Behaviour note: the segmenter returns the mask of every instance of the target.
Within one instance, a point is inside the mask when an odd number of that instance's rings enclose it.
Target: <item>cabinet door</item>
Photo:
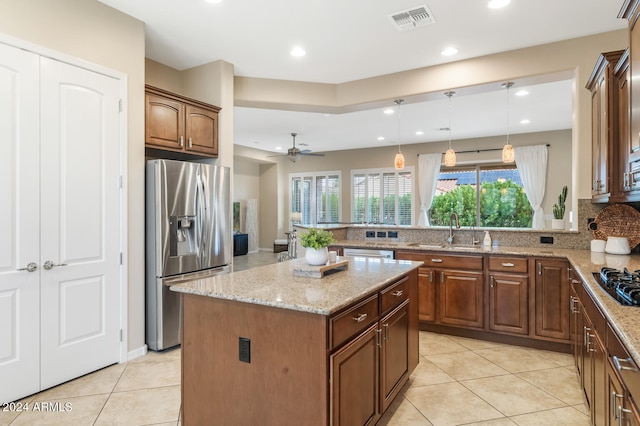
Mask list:
[[[606,175],[607,171],[606,164],[606,85],[604,76],[600,76],[592,93],[592,190],[592,195],[597,196],[606,192]]]
[[[538,336],[564,340],[569,342],[569,297],[568,262],[560,259],[536,259],[535,264],[535,334]]]
[[[607,414],[606,409],[607,405],[606,382],[606,365],[607,359],[603,344],[596,332],[590,335],[588,349],[591,353],[591,357],[593,364],[593,386],[592,409],[592,418],[595,425],[605,425]]]
[[[582,385],[583,367],[583,347],[584,343],[583,338],[583,326],[584,328],[581,303],[578,295],[572,285],[570,297],[570,338],[572,347],[572,351],[577,372],[580,382]],[[578,285],[583,285],[580,281]]]
[[[583,341],[582,350],[583,367],[582,374],[582,383],[588,405],[593,413],[594,372],[594,362],[589,343],[590,335],[593,335],[593,325],[586,314],[582,311],[583,324],[582,337]]]
[[[439,295],[438,320],[441,324],[464,326],[479,328],[483,328],[483,273],[472,271],[459,271],[448,270],[440,272]]]
[[[620,379],[611,363],[607,361],[607,377],[606,394],[608,397],[606,402],[608,422],[607,424],[614,426],[619,424],[619,420],[622,408],[625,406],[625,392]]]
[[[528,320],[529,316],[528,301],[528,296],[529,288],[527,275],[515,275],[492,273],[490,277],[489,300],[489,328],[494,331],[506,332],[520,334],[528,334]]]
[[[382,333],[382,341],[380,355],[380,368],[381,412],[384,412],[393,399],[399,391],[404,379],[408,377],[408,357],[409,309],[409,300],[405,300],[400,306],[383,318],[380,322]]]
[[[424,321],[436,321],[435,304],[435,291],[436,285],[435,281],[436,271],[430,268],[419,268],[418,279],[418,312],[419,320]]]
[[[192,152],[210,155],[218,155],[218,113],[210,110],[190,105],[185,105],[186,115],[185,129],[186,135],[186,150]]]
[[[40,296],[39,271],[41,266],[39,248],[39,162],[39,106],[38,55],[0,43],[0,136],[0,182],[0,221],[3,225],[3,236],[0,240],[0,323],[2,327],[0,340],[0,402],[8,402],[39,391],[40,364],[39,347]],[[32,263],[31,271],[25,269]]]
[[[161,148],[165,148],[181,150],[184,149],[185,123],[185,113],[184,106],[181,102],[152,93],[145,93],[146,112],[145,133],[145,140],[146,144]]]
[[[331,374],[330,411],[332,425],[374,425],[380,416],[379,403],[379,352],[378,343],[380,338],[379,334],[378,321],[350,343],[331,356],[330,361]]]

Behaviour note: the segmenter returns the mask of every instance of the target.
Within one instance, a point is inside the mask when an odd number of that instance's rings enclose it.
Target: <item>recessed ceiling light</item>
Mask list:
[[[384,141],[386,139],[382,136],[380,136],[376,138],[378,139],[376,140],[380,141]]]
[[[458,50],[454,47],[448,47],[441,51],[441,55],[446,56],[450,56],[454,55],[458,53]]]
[[[283,148],[280,146],[276,146],[275,148],[276,150],[280,150]]]
[[[510,3],[510,0],[490,0],[488,3],[488,7],[494,9],[502,8],[506,6]]]
[[[215,4],[221,3],[223,1],[221,0],[204,0],[208,3]]]
[[[416,131],[416,132],[415,134],[419,136],[424,134],[424,132],[422,131]]]
[[[517,96],[525,96],[529,94],[529,92],[525,90],[521,90],[517,92],[514,94]]]
[[[297,46],[291,50],[290,54],[295,57],[301,57],[306,55],[306,51],[301,47]]]
[[[520,121],[520,124],[529,124],[530,122],[530,120],[526,119],[524,119]]]
[[[385,114],[389,115],[394,114],[395,110],[389,108],[384,110],[384,114]]]

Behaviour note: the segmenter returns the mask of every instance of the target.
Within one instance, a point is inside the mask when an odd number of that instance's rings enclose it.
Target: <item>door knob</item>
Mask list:
[[[30,262],[26,267],[17,269],[17,271],[25,271],[32,272],[36,271],[38,266],[36,263],[32,262]]]
[[[48,260],[43,264],[43,268],[46,270],[50,270],[54,268],[55,267],[63,266],[67,266],[67,264],[56,264],[53,262]]]

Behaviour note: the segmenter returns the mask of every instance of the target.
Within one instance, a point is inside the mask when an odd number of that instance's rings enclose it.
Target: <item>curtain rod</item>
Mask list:
[[[492,148],[490,149],[484,149],[472,150],[460,151],[456,151],[456,154],[467,153],[476,153],[494,151],[502,151],[503,148]],[[551,145],[549,144],[545,144],[545,146],[549,147]],[[421,155],[422,154],[417,154],[417,156]],[[443,155],[446,153],[442,153]]]

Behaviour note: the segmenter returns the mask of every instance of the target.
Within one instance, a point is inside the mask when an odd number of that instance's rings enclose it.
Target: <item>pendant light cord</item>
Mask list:
[[[397,134],[398,152],[401,152],[401,145],[400,141],[401,137],[400,138],[401,130],[401,123],[400,119],[401,105],[404,101],[403,99],[399,99],[394,102],[397,104],[397,124],[398,130]]]

